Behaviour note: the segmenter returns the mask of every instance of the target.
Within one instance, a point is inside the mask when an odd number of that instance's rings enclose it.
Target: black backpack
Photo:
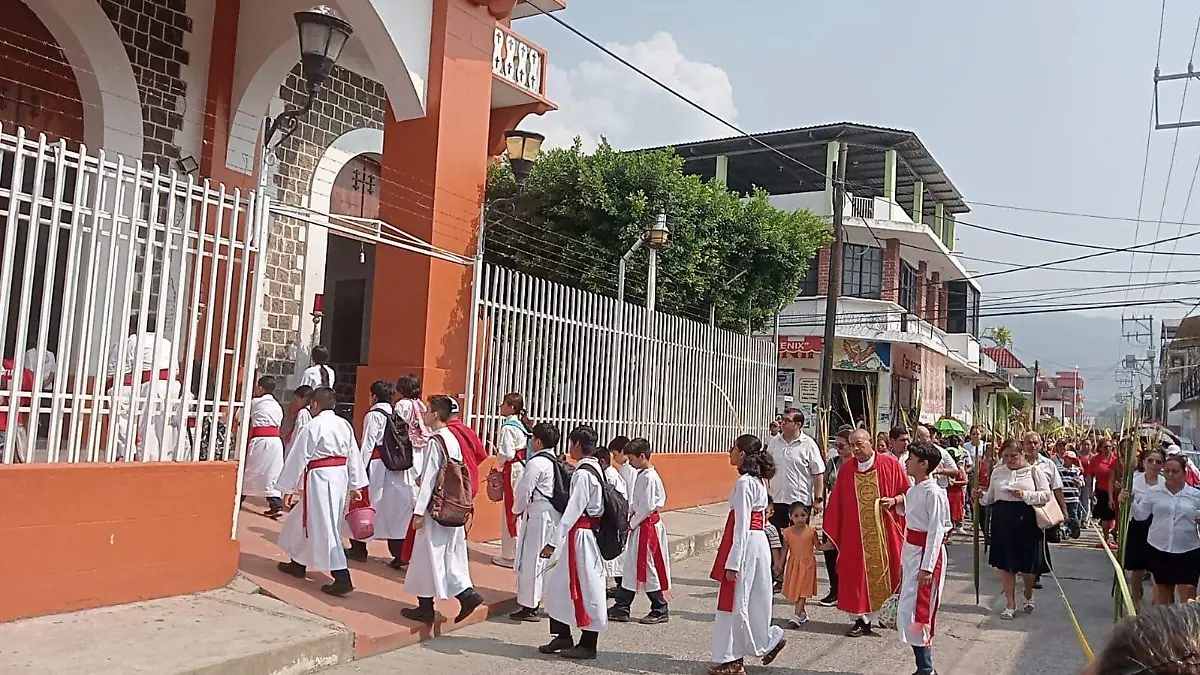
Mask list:
[[[629,533],[628,502],[606,478],[599,470],[589,464],[580,464],[585,467],[599,480],[602,490],[602,502],[605,509],[599,519],[600,525],[592,528],[602,557],[605,561],[611,561],[623,554]]]
[[[526,466],[533,458],[542,457],[547,459],[552,463],[553,471],[553,488],[551,495],[541,495],[547,498],[553,509],[560,514],[564,513],[569,502],[571,474],[573,470],[564,459],[549,452],[544,451],[536,454],[526,460]]]
[[[378,409],[368,411],[384,415],[386,422],[385,430],[380,444],[381,452],[381,460],[388,471],[406,471],[412,468],[414,464],[413,446],[409,434],[409,428],[407,422],[394,413],[387,413]]]

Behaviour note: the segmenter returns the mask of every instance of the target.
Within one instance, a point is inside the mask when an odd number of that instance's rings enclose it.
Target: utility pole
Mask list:
[[[1037,425],[1040,419],[1040,413],[1038,397],[1038,387],[1040,379],[1040,360],[1035,360],[1035,367],[1033,372],[1032,389],[1032,407],[1033,415],[1032,424],[1033,430],[1037,430]]]
[[[830,259],[823,343],[822,347],[820,408],[827,411],[831,409],[833,381],[833,364],[834,344],[836,337],[837,306],[841,288],[843,260],[844,228],[845,177],[848,153],[848,145],[840,142],[834,186],[833,207],[833,229],[834,239],[830,249]],[[821,442],[822,448],[827,443],[831,430],[827,428],[822,430]]]
[[[1123,337],[1132,344],[1143,345],[1142,339],[1148,340],[1149,346],[1146,357],[1139,358],[1136,354],[1127,354],[1123,360],[1124,368],[1134,374],[1145,374],[1144,365],[1148,365],[1150,395],[1148,417],[1151,421],[1158,418],[1157,354],[1154,349],[1153,315],[1141,317],[1122,317],[1122,327]],[[1138,393],[1138,404],[1139,416],[1145,410],[1146,392],[1144,388]]]

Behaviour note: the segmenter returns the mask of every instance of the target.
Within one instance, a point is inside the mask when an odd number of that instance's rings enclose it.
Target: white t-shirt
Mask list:
[[[819,447],[815,441],[802,431],[797,438],[789,443],[782,434],[773,438],[768,442],[767,451],[776,463],[776,475],[771,482],[771,496],[774,503],[792,504],[797,501],[810,506],[813,502],[813,488],[814,476],[824,474],[826,463]]]
[[[964,442],[961,447],[965,452],[966,457],[964,463],[966,469],[970,470],[976,465],[980,463],[986,450],[987,446],[986,442],[981,440],[977,448],[971,441]]]
[[[322,386],[322,368],[327,379],[323,386],[333,387],[335,381],[334,372],[332,368],[327,365],[313,365],[305,370],[302,375],[300,386],[307,385],[315,389]]]

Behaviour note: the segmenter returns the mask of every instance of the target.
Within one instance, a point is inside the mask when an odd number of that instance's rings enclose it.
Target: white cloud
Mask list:
[[[578,135],[587,151],[593,149],[603,136],[617,148],[636,148],[734,135],[732,130],[686,104],[619,62],[602,53],[570,70],[548,65],[548,95],[560,106],[558,110],[539,117],[528,117],[525,125],[546,135],[548,147],[569,146]],[[712,64],[687,58],[669,33],[657,32],[649,40],[631,45],[609,44],[611,50],[686,97],[730,122],[735,122],[737,113],[730,79],[724,70]]]

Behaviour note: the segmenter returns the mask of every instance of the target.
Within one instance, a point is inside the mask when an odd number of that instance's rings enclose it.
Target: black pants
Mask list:
[[[400,558],[403,550],[404,543],[404,539],[387,539],[389,553],[395,558]],[[367,550],[365,541],[350,539],[350,548],[352,551],[361,552],[365,554]]]
[[[777,527],[781,532],[791,525],[790,516],[790,511],[791,505],[783,503],[773,503],[773,513],[769,521]]]
[[[550,634],[556,637],[573,640],[571,627],[552,618],[550,620]],[[582,630],[578,645],[585,648],[593,650],[597,649],[598,637],[598,632],[585,630]]]
[[[266,497],[267,501],[270,508],[274,510],[282,510],[284,506],[283,501],[281,497]]]
[[[631,606],[636,596],[636,593],[621,586],[618,586],[614,603],[613,609],[627,614],[631,611]],[[668,615],[668,604],[662,591],[654,591],[646,593],[650,600],[651,604],[651,615]]]
[[[837,571],[837,566],[838,552],[835,548],[824,552],[824,558],[827,568],[829,578],[830,594],[835,597],[838,595],[838,589],[839,579]]]
[[[331,570],[330,574],[335,582],[344,582],[348,584],[351,583],[351,577],[349,569],[336,570]],[[306,570],[306,566],[300,564],[293,560],[290,562],[302,572]]]

